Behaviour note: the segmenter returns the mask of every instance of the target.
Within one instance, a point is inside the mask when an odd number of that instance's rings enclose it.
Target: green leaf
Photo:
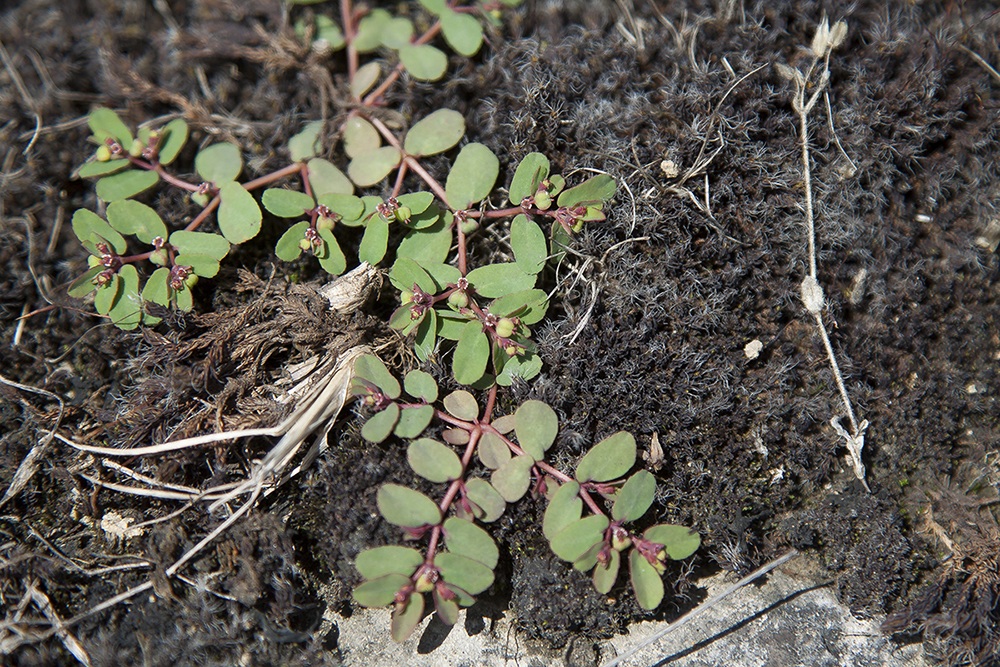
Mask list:
[[[262,194],[262,203],[265,209],[274,215],[286,218],[294,218],[301,217],[305,211],[312,209],[315,205],[312,197],[300,191],[281,188],[269,188]]]
[[[354,186],[345,174],[329,161],[321,158],[315,158],[308,161],[307,165],[309,182],[314,196],[318,199],[324,195],[333,194],[352,195],[354,191]]]
[[[462,420],[469,421],[475,421],[478,417],[480,408],[474,396],[469,392],[465,390],[457,390],[448,394],[443,400],[443,406],[448,413]]]
[[[318,233],[320,237],[324,242],[322,250],[322,254],[316,254],[320,265],[328,274],[336,276],[342,274],[346,268],[346,259],[342,250],[337,240],[333,235],[332,231],[325,229],[320,229]]]
[[[495,298],[534,288],[536,276],[524,272],[514,263],[484,265],[471,271],[466,276],[469,282],[475,289],[477,294],[487,298]]]
[[[437,587],[431,590],[432,597],[439,620],[446,625],[453,625],[458,622],[459,605],[456,599],[446,599],[442,596]]]
[[[381,64],[377,61],[372,61],[358,68],[354,78],[350,84],[351,95],[355,98],[359,99],[369,91],[375,84],[381,75]]]
[[[455,452],[445,445],[429,438],[422,438],[411,442],[407,450],[407,461],[416,474],[432,482],[439,483],[447,482],[462,477],[463,465]]]
[[[293,225],[284,232],[277,242],[275,249],[276,256],[283,261],[289,262],[298,259],[303,252],[299,244],[301,240],[305,238],[305,232],[310,226],[308,221],[302,221]]]
[[[420,4],[428,11],[436,16],[441,14],[448,10],[446,0],[420,0]]]
[[[288,151],[291,156],[293,162],[304,162],[310,158],[315,157],[322,149],[320,142],[320,134],[323,130],[323,121],[319,120],[315,120],[306,124],[300,132],[288,140]]]
[[[436,292],[436,286],[433,280],[416,261],[406,257],[398,257],[390,270],[389,277],[391,282],[397,289],[411,291],[415,283],[421,290],[432,294]]]
[[[471,319],[458,313],[446,310],[438,310],[439,328],[438,335],[442,338],[448,340],[456,341],[460,338],[465,326]]]
[[[392,17],[385,9],[374,9],[359,22],[354,42],[354,46],[359,53],[364,53],[376,50],[382,46],[381,34]]]
[[[167,165],[173,162],[179,154],[186,142],[188,137],[188,125],[182,118],[178,118],[171,121],[160,130],[163,137],[160,141],[158,155],[158,162],[162,165]]]
[[[169,242],[179,253],[188,254],[205,255],[220,261],[228,254],[231,244],[219,234],[179,230],[172,233],[169,238]]]
[[[475,595],[484,591],[494,582],[493,570],[477,560],[453,553],[445,552],[435,555],[434,564],[439,568],[442,578],[446,581],[462,589],[470,594]]]
[[[444,11],[440,17],[442,30],[445,40],[452,49],[463,56],[470,57],[476,54],[481,47],[483,40],[483,30],[478,20],[469,14],[452,11]]]
[[[689,557],[700,547],[700,536],[697,531],[685,526],[666,524],[658,524],[646,530],[643,535],[645,539],[665,546],[668,556],[674,560],[680,560]]]
[[[447,68],[447,57],[444,52],[430,45],[404,45],[398,51],[401,62],[412,77],[421,81],[435,81],[441,79]]]
[[[147,281],[142,291],[141,296],[143,301],[154,303],[166,307],[170,307],[170,291],[168,282],[171,270],[165,267],[160,267],[154,271]]]
[[[387,397],[394,400],[399,398],[401,390],[398,381],[389,371],[385,365],[377,356],[368,354],[360,356],[355,362],[354,373],[356,377],[369,382],[376,387]]]
[[[136,267],[131,264],[125,264],[119,271],[118,275],[121,279],[121,289],[108,314],[112,322],[119,328],[125,330],[133,330],[140,324],[143,314],[139,292],[140,279]]]
[[[389,545],[366,550],[358,554],[355,565],[359,573],[367,580],[373,580],[388,574],[397,574],[410,577],[424,561],[423,555],[415,549],[401,546]]]
[[[537,274],[544,268],[548,254],[548,250],[545,235],[541,228],[524,214],[520,214],[514,218],[511,224],[510,244],[515,256],[517,267],[527,274]]]
[[[524,199],[535,195],[541,182],[549,176],[550,163],[546,156],[534,151],[523,158],[517,167],[509,189],[509,202],[518,207]]]
[[[477,506],[476,518],[487,523],[493,522],[502,516],[506,508],[506,502],[491,484],[480,478],[473,478],[466,483],[466,490],[469,500]]]
[[[187,288],[184,288],[179,291],[175,291],[171,290],[173,294],[173,298],[177,308],[184,312],[190,312],[193,307],[193,296],[191,290]]]
[[[520,356],[509,358],[503,362],[503,368],[496,378],[497,384],[501,386],[511,386],[515,378],[529,380],[535,377],[541,372],[542,362],[530,341],[524,341],[526,352]]]
[[[432,308],[425,312],[424,317],[417,328],[416,335],[414,339],[414,351],[420,361],[425,362],[433,355],[436,343],[437,329],[437,311]]]
[[[106,213],[110,225],[123,234],[133,234],[142,242],[151,244],[154,238],[159,237],[165,239],[168,235],[167,227],[153,208],[133,200],[118,200],[108,205]]]
[[[218,225],[224,237],[233,244],[242,243],[255,237],[261,228],[262,213],[254,197],[240,184],[233,181],[226,181],[219,186],[221,201],[217,215]]]
[[[411,216],[417,216],[427,211],[431,206],[434,201],[434,195],[429,192],[418,191],[401,195],[397,198],[400,206],[409,208],[411,212]],[[431,226],[436,220],[432,215],[425,219],[430,222],[421,223],[422,227],[415,226],[414,228],[418,229]]]
[[[102,218],[88,209],[79,209],[73,213],[72,228],[78,239],[86,246],[92,246],[91,237],[95,234],[108,242],[109,246],[119,255],[124,254],[127,249],[127,243],[123,236],[115,230]],[[87,248],[93,252],[92,247]]]
[[[433,403],[437,400],[438,394],[438,386],[434,378],[430,374],[420,370],[411,370],[404,377],[403,386],[406,392],[412,397],[421,399],[428,403]]]
[[[383,45],[388,48],[395,50],[410,44],[413,38],[414,32],[414,27],[412,22],[407,18],[396,17],[387,22],[382,29],[381,34],[381,40]]]
[[[593,584],[596,591],[602,594],[608,594],[613,587],[617,579],[620,570],[621,558],[620,552],[616,550],[612,549],[607,563],[605,565],[598,562],[593,572]]]
[[[531,471],[534,461],[530,456],[515,456],[495,470],[491,477],[491,482],[494,487],[507,502],[511,503],[521,499],[530,487],[531,479]]]
[[[574,481],[563,483],[553,494],[551,500],[544,514],[542,528],[544,536],[551,541],[554,536],[570,525],[580,520],[582,515],[583,502],[579,495],[580,485]]]
[[[99,287],[95,295],[94,304],[97,313],[103,315],[107,315],[121,292],[122,281],[119,275],[113,275],[110,281],[104,285]]]
[[[358,253],[359,259],[373,265],[379,264],[386,254],[389,232],[389,224],[379,216],[374,216],[367,224],[360,245]]]
[[[548,303],[548,296],[543,290],[531,289],[511,293],[492,301],[489,306],[490,313],[499,317],[517,316],[523,324],[530,325],[540,321],[546,312]]]
[[[215,277],[220,269],[220,263],[212,257],[204,255],[200,255],[178,254],[174,261],[179,266],[188,266],[197,276],[209,278]]]
[[[67,292],[69,296],[76,298],[82,298],[99,287],[93,282],[97,275],[107,268],[102,265],[98,265],[91,268],[85,273],[74,280],[69,286]]]
[[[393,610],[391,617],[391,638],[397,642],[403,642],[410,636],[423,617],[425,602],[423,594],[415,592],[410,594],[404,606],[397,605]]]
[[[195,167],[198,174],[206,181],[220,186],[224,183],[234,181],[242,171],[243,162],[239,147],[231,143],[219,143],[208,146],[200,151],[195,158]]]
[[[394,403],[390,403],[386,408],[376,413],[369,418],[362,428],[361,435],[365,440],[376,443],[384,441],[393,431],[400,417],[400,408],[398,404]]]
[[[355,589],[352,596],[357,603],[366,607],[383,607],[392,603],[398,591],[410,584],[410,577],[400,574],[393,573],[372,579],[362,584]]]
[[[579,558],[573,562],[573,568],[581,572],[587,572],[594,568],[599,562],[599,555],[604,546],[603,541],[595,544],[589,549]]]
[[[343,132],[344,149],[347,155],[352,158],[374,151],[381,147],[382,141],[377,129],[367,120],[359,116],[351,116],[344,125]]]
[[[552,408],[544,402],[533,400],[528,400],[518,407],[515,413],[515,432],[519,444],[525,452],[537,461],[542,460],[545,453],[553,443],[558,431],[558,417]]]
[[[365,203],[361,198],[351,195],[332,193],[318,196],[317,203],[330,209],[332,212],[342,216],[345,225],[350,220],[355,220],[361,217],[365,210]]]
[[[75,175],[79,178],[90,178],[112,174],[120,171],[131,165],[127,159],[114,159],[102,162],[95,160],[89,161],[78,168]]]
[[[432,227],[408,233],[399,244],[397,248],[397,257],[405,257],[413,260],[422,265],[439,265],[445,262],[449,253],[453,240],[453,234],[451,229],[444,220],[439,220]]]
[[[392,146],[384,146],[375,150],[357,156],[349,163],[347,173],[351,180],[358,186],[365,187],[374,185],[382,181],[399,165],[401,158],[399,150]]]
[[[495,471],[512,458],[511,452],[506,443],[498,436],[490,432],[484,432],[480,440],[477,445],[477,454],[481,462],[488,468]]]
[[[457,342],[453,358],[453,369],[455,380],[461,384],[469,385],[478,381],[485,372],[490,354],[490,345],[487,336],[483,331],[481,323],[477,320],[466,323],[464,327],[462,333]]]
[[[493,539],[487,532],[470,521],[452,516],[443,523],[446,544],[448,552],[474,560],[484,565],[491,570],[495,568],[499,559],[499,551]]]
[[[489,195],[493,188],[499,172],[499,160],[488,147],[479,143],[470,143],[463,147],[449,173],[446,182],[446,193],[449,205],[456,210],[468,209],[473,203],[481,201]]]
[[[327,16],[321,14],[316,16],[315,21],[315,38],[313,42],[313,48],[321,47],[324,41],[331,51],[336,51],[342,49],[346,44],[346,39],[339,25]]]
[[[419,156],[428,156],[444,152],[457,145],[465,133],[466,128],[464,117],[459,112],[449,109],[439,109],[417,122],[411,127],[404,140],[404,151],[410,155]]]
[[[614,196],[617,185],[614,179],[604,173],[591,178],[572,188],[562,191],[557,200],[557,205],[561,207],[570,207],[580,205],[593,204],[606,202]]]
[[[617,521],[636,521],[644,515],[654,500],[656,485],[654,476],[646,470],[640,470],[630,477],[618,492],[615,499],[612,512],[612,518]]]
[[[557,557],[570,562],[576,561],[595,545],[603,541],[605,531],[609,524],[608,518],[602,514],[585,517],[570,524],[554,535],[550,541],[550,547]]]
[[[112,202],[132,197],[154,186],[159,180],[159,175],[153,171],[130,169],[99,179],[96,185],[96,195],[105,202]]]
[[[409,488],[394,484],[384,484],[377,493],[377,506],[383,517],[391,524],[406,528],[417,528],[427,525],[438,525],[441,521],[441,513],[437,504],[424,494]]]
[[[636,457],[636,443],[634,438],[630,433],[622,431],[614,434],[595,445],[581,460],[576,469],[576,478],[581,482],[595,481],[600,482],[608,481],[622,476],[634,465]]]
[[[426,429],[433,417],[434,413],[433,407],[428,405],[412,407],[403,408],[394,431],[397,436],[403,438],[414,438],[418,436]]]
[[[88,124],[95,138],[102,144],[108,138],[114,139],[127,151],[133,142],[133,136],[128,127],[112,109],[99,107],[91,111],[88,117]]]
[[[657,608],[662,600],[664,593],[664,586],[659,574],[643,555],[634,549],[629,552],[630,574],[630,580],[638,603],[644,610],[653,610]]]

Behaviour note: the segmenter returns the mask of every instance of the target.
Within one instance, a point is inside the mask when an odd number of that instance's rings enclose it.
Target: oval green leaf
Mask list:
[[[170,291],[168,283],[171,270],[165,267],[160,267],[154,271],[147,281],[144,287],[141,294],[143,301],[154,303],[168,308],[170,304]]]
[[[499,317],[515,315],[520,319],[523,324],[533,324],[541,320],[546,312],[548,295],[542,290],[530,289],[512,293],[499,298],[490,303],[489,308],[490,313]]]
[[[354,372],[355,376],[369,382],[375,386],[385,395],[394,400],[399,398],[401,389],[397,380],[389,371],[383,362],[375,355],[366,354],[361,356],[355,361]]]
[[[544,268],[548,254],[548,250],[545,235],[541,228],[524,214],[520,214],[514,218],[511,224],[510,244],[518,267],[527,274],[537,274]]]
[[[168,235],[167,227],[153,208],[133,200],[117,200],[108,205],[106,215],[111,226],[123,234],[133,234],[142,242],[151,244],[154,238],[159,237],[165,240]]]
[[[605,531],[609,524],[608,519],[604,514],[588,516],[572,523],[555,534],[550,540],[550,547],[557,557],[570,562],[575,561],[581,557],[595,545],[603,541]]]
[[[362,187],[372,186],[382,181],[400,163],[401,157],[399,150],[392,146],[384,146],[375,150],[356,156],[348,165],[348,175],[355,184]]]
[[[97,313],[103,315],[107,315],[113,306],[121,291],[122,281],[119,275],[113,275],[109,282],[98,288],[94,300],[94,306]]]
[[[469,392],[465,390],[457,390],[448,394],[443,400],[443,406],[447,412],[460,419],[468,421],[473,421],[477,419],[479,414],[479,406],[474,396]]]
[[[118,275],[121,279],[121,289],[115,301],[108,314],[112,322],[119,328],[125,330],[133,330],[141,323],[143,311],[141,304],[139,275],[135,266],[131,264],[126,264],[120,268]]]
[[[418,436],[429,426],[434,414],[433,406],[425,405],[419,406],[402,408],[400,416],[394,430],[395,434],[399,437],[404,438],[413,438]]]
[[[561,207],[603,203],[609,200],[614,196],[617,185],[614,179],[605,174],[599,174],[572,188],[562,191],[557,200],[557,205]]]
[[[105,139],[110,138],[116,141],[127,150],[133,142],[133,135],[127,126],[113,110],[103,107],[97,107],[88,116],[88,124],[94,136],[100,143],[104,143]]]
[[[411,370],[405,375],[403,385],[406,392],[412,397],[421,399],[428,403],[432,403],[436,401],[438,396],[438,386],[434,378],[430,374],[420,370]]]
[[[491,482],[493,486],[508,503],[515,502],[523,497],[530,486],[531,480],[531,470],[535,460],[528,456],[515,456],[503,464],[491,474]]]
[[[220,265],[219,261],[210,256],[197,254],[178,254],[175,259],[175,264],[189,267],[197,275],[201,277],[210,278],[215,277],[220,269]]]
[[[300,191],[283,188],[269,188],[262,194],[262,203],[265,209],[274,215],[286,218],[292,218],[301,217],[305,211],[312,209],[315,205],[312,197]]]
[[[95,277],[105,269],[104,265],[99,265],[90,268],[87,272],[72,281],[67,290],[68,295],[75,298],[82,298],[99,287],[93,282]]]
[[[410,577],[424,561],[423,555],[415,549],[394,545],[389,545],[366,550],[357,555],[355,566],[359,573],[367,580],[373,580],[389,574],[397,574]]]
[[[131,164],[127,159],[114,159],[102,162],[95,160],[87,162],[77,169],[75,176],[79,178],[90,178],[108,175],[121,171]]]
[[[638,603],[644,610],[653,610],[657,608],[662,600],[664,593],[664,586],[659,574],[656,570],[638,551],[633,549],[629,552],[630,580]]]
[[[315,158],[308,161],[307,165],[309,182],[315,197],[319,198],[324,195],[334,194],[353,195],[354,187],[351,181],[342,171],[329,161],[321,158]]]
[[[686,526],[667,524],[658,524],[646,530],[642,536],[646,539],[659,544],[663,544],[669,557],[674,560],[679,560],[689,557],[700,547],[700,536],[698,532]]]
[[[446,260],[453,242],[453,232],[445,220],[439,220],[429,227],[408,233],[399,244],[396,251],[398,257],[404,257],[412,259],[422,265],[442,265]]]
[[[509,202],[518,207],[524,199],[535,195],[541,182],[548,177],[550,166],[548,158],[541,153],[533,152],[523,158],[516,169],[509,190]]]
[[[483,331],[481,323],[476,320],[468,322],[464,327],[455,347],[453,359],[453,369],[455,380],[461,384],[470,385],[480,380],[485,372],[490,354],[490,345],[487,336]]]
[[[233,181],[226,181],[219,186],[221,202],[217,214],[219,228],[225,238],[233,244],[240,244],[255,237],[261,228],[262,213],[254,197],[240,184]]]
[[[451,517],[445,521],[443,525],[447,549],[451,553],[466,557],[481,563],[492,570],[496,567],[499,559],[499,551],[493,539],[487,532],[470,521],[455,517]]]
[[[504,264],[493,264],[480,267],[470,271],[466,277],[479,295],[489,298],[498,298],[516,292],[533,289],[537,276],[523,272],[515,263],[506,263]]]
[[[579,495],[580,485],[574,480],[563,484],[552,494],[552,498],[544,514],[542,528],[544,536],[550,540],[558,533],[568,526],[581,519],[582,514],[583,502]]]
[[[412,291],[414,283],[424,291],[432,294],[436,292],[435,282],[417,262],[407,257],[398,257],[391,269],[389,274],[390,282],[399,290]]]
[[[324,242],[321,252],[316,254],[320,265],[328,274],[336,276],[342,274],[346,268],[346,258],[337,240],[330,229],[321,229],[318,234]]]
[[[404,151],[410,155],[419,156],[428,156],[444,152],[458,144],[464,134],[466,129],[464,117],[459,112],[449,109],[439,109],[414,124],[406,135],[404,142]]]
[[[439,620],[446,625],[453,625],[458,622],[459,606],[457,599],[444,599],[436,586],[431,592],[432,597]]]
[[[169,238],[169,243],[180,253],[210,256],[220,262],[228,253],[232,245],[224,238],[218,234],[180,230],[172,233]]]
[[[398,51],[401,62],[412,77],[422,81],[436,81],[444,75],[447,67],[447,57],[444,52],[430,45],[403,45]]]
[[[173,162],[181,151],[187,140],[188,136],[188,125],[182,118],[178,118],[171,121],[160,130],[163,136],[159,145],[158,160],[160,164],[167,165]]]
[[[359,259],[374,266],[380,263],[386,254],[389,234],[389,224],[379,216],[373,216],[366,225],[358,252]]]
[[[509,447],[500,437],[493,433],[489,432],[484,432],[477,444],[477,454],[481,462],[488,468],[492,470],[496,470],[506,463],[513,457]]]
[[[614,434],[595,445],[581,460],[576,469],[576,479],[582,482],[596,481],[603,482],[618,478],[625,474],[634,465],[636,457],[636,443],[634,438],[630,433],[622,431]]]
[[[391,623],[391,635],[393,640],[400,643],[407,639],[422,619],[425,603],[423,594],[415,592],[410,594],[404,606],[397,605],[392,612]]]
[[[483,42],[483,30],[481,25],[475,17],[469,14],[452,11],[444,11],[440,17],[442,32],[445,40],[452,49],[463,56],[470,57],[478,52]]]
[[[381,147],[382,143],[381,138],[376,128],[367,120],[359,116],[351,116],[344,125],[343,132],[344,150],[349,157],[354,158],[373,151]]]
[[[435,556],[434,563],[439,569],[442,577],[445,581],[454,585],[473,595],[480,593],[487,589],[494,581],[493,570],[477,560],[453,553],[445,552]]]
[[[616,496],[612,511],[612,518],[617,521],[636,521],[644,515],[654,500],[656,485],[654,476],[646,470],[640,470],[630,477],[618,492]]]
[[[616,550],[612,549],[607,564],[596,563],[593,573],[593,584],[596,591],[602,594],[607,594],[613,587],[617,579],[620,570],[621,558],[620,552]]]
[[[558,417],[552,408],[544,402],[533,400],[529,400],[520,405],[515,414],[515,432],[519,444],[525,452],[537,461],[544,459],[544,454],[553,443],[558,432]]]
[[[374,9],[359,22],[353,45],[360,54],[376,50],[382,46],[381,35],[385,27],[392,18],[391,14],[383,9]]]
[[[291,160],[295,162],[305,161],[317,155],[321,150],[320,138],[323,127],[323,121],[313,121],[307,123],[300,132],[290,138],[288,144]]]
[[[475,513],[477,519],[488,523],[497,520],[504,512],[506,508],[506,502],[500,494],[486,481],[480,478],[473,478],[466,483],[466,491],[469,499],[479,509]]]
[[[123,236],[109,225],[107,221],[88,209],[79,209],[73,213],[72,222],[72,227],[75,234],[82,244],[86,246],[92,246],[91,237],[95,234],[108,242],[111,248],[118,254],[124,254],[127,249],[127,243]]]
[[[400,417],[400,408],[398,404],[394,403],[390,403],[386,408],[372,415],[366,422],[362,428],[361,435],[365,440],[376,443],[384,441],[393,431]]]
[[[105,202],[111,202],[130,198],[154,186],[159,180],[159,175],[153,171],[130,169],[99,179],[96,185],[96,195]]]
[[[489,195],[493,188],[499,172],[499,160],[488,147],[479,143],[470,143],[463,147],[449,173],[446,182],[446,194],[449,205],[456,210],[468,209],[473,203],[481,201]]]
[[[195,167],[198,174],[206,181],[220,186],[224,183],[234,181],[242,171],[242,159],[239,147],[231,143],[220,143],[211,145],[199,151],[195,158]]]
[[[460,460],[453,450],[443,444],[428,438],[423,438],[412,441],[407,450],[407,460],[410,466],[416,474],[432,482],[442,483],[457,479],[462,476],[463,468]]]
[[[354,590],[352,596],[357,603],[366,607],[383,607],[392,603],[399,591],[410,583],[410,577],[400,574],[388,574],[363,583]]]
[[[374,86],[381,74],[381,64],[377,61],[372,61],[358,68],[354,78],[350,84],[350,90],[353,97],[360,98]]]
[[[409,488],[394,484],[384,484],[377,493],[377,506],[383,517],[391,524],[406,528],[417,528],[427,525],[438,525],[441,521],[441,514],[437,504],[424,494]]]

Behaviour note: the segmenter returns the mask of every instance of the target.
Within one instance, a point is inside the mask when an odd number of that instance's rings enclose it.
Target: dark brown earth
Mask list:
[[[1000,262],[996,253],[1000,167],[1000,74],[1000,18],[987,3],[856,3],[846,17],[839,3],[661,3],[527,2],[473,62],[455,57],[445,84],[403,84],[389,100],[407,121],[444,105],[466,114],[470,139],[488,144],[508,170],[530,150],[546,153],[556,168],[605,170],[624,184],[606,223],[589,225],[576,241],[582,282],[549,276],[558,294],[538,337],[546,367],[539,379],[502,395],[501,406],[539,397],[559,411],[562,429],[551,458],[567,467],[593,442],[621,428],[664,444],[655,520],[693,525],[704,539],[698,554],[667,577],[674,593],[656,614],[644,614],[623,590],[610,602],[551,554],[539,531],[542,504],[524,501],[498,523],[503,563],[479,615],[510,607],[525,634],[556,644],[615,633],[637,618],[671,618],[699,602],[692,576],[722,569],[743,574],[793,547],[814,552],[855,614],[891,614],[884,628],[903,641],[920,641],[943,664],[1000,664],[1000,535],[996,518],[1000,468]],[[152,330],[126,334],[103,323],[64,291],[87,261],[67,222],[76,208],[97,206],[91,185],[70,176],[89,154],[85,116],[94,105],[114,107],[132,124],[179,112],[193,128],[195,141],[225,137],[243,145],[251,176],[282,166],[284,143],[308,120],[343,115],[343,66],[298,44],[278,3],[199,0],[172,3],[27,0],[0,14],[4,66],[0,71],[0,454],[0,488],[7,489],[23,459],[35,450],[39,467],[27,485],[0,508],[0,641],[24,632],[4,660],[13,665],[72,664],[67,641],[49,636],[40,598],[67,619],[153,576],[156,591],[87,618],[71,630],[95,664],[234,664],[247,654],[258,664],[340,664],[335,637],[316,634],[325,606],[349,614],[357,551],[398,538],[372,509],[379,483],[410,479],[400,446],[362,443],[356,414],[343,417],[330,436],[330,448],[300,481],[268,499],[185,571],[191,584],[165,580],[161,571],[217,523],[203,511],[190,511],[128,541],[109,543],[98,524],[110,510],[140,520],[164,516],[177,505],[100,490],[83,476],[115,478],[98,460],[45,437],[53,429],[81,441],[122,447],[277,420],[281,414],[257,391],[290,363],[343,345],[392,339],[383,321],[394,305],[388,288],[354,316],[334,316],[299,286],[321,278],[306,266],[273,264],[274,227],[230,256],[220,276],[199,285],[195,311]],[[871,494],[856,481],[829,421],[842,410],[821,343],[797,295],[807,261],[801,210],[803,191],[796,130],[787,87],[769,65],[799,62],[823,12],[850,25],[848,40],[830,62],[835,131],[858,171],[848,178],[823,114],[812,118],[820,277],[826,291],[834,346],[859,414],[870,421],[865,457]],[[260,440],[146,461],[121,461],[163,481],[196,486],[245,472],[271,441]],[[702,175],[679,187],[659,169],[664,158],[688,169],[706,146],[710,214]],[[166,219],[193,214],[179,198],[150,199]],[[754,338],[765,344],[761,357],[749,361],[742,350]],[[292,12],[337,13],[330,2]],[[729,91],[733,81],[761,65],[766,66]],[[483,240],[473,250],[486,258],[492,247]]]

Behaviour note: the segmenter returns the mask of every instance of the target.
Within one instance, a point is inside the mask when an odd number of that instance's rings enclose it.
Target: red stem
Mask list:
[[[347,47],[348,74],[349,82],[353,83],[358,67],[358,53],[354,44],[357,32],[354,21],[352,4],[352,0],[341,0],[340,5],[341,21]]]

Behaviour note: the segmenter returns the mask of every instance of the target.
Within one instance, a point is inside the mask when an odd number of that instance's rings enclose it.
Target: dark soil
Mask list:
[[[1000,475],[1000,263],[996,252],[1000,166],[1000,78],[982,62],[1000,68],[1000,18],[988,4],[857,2],[846,17],[835,3],[684,3],[659,12],[652,3],[550,2],[527,2],[473,63],[456,57],[446,84],[404,83],[390,98],[406,122],[444,105],[466,114],[470,139],[488,144],[508,172],[527,151],[542,151],[557,169],[599,168],[624,184],[606,223],[589,225],[576,241],[582,277],[549,276],[559,293],[538,336],[546,368],[537,380],[501,394],[501,407],[538,397],[558,410],[562,430],[550,458],[564,469],[598,439],[626,428],[646,447],[655,432],[663,446],[655,520],[693,525],[704,546],[667,576],[674,593],[655,615],[643,613],[623,588],[603,597],[549,551],[540,533],[541,503],[522,501],[496,525],[502,560],[497,583],[474,612],[486,616],[511,608],[525,634],[556,646],[610,635],[637,618],[673,618],[699,601],[692,577],[724,569],[741,575],[793,547],[814,553],[856,615],[891,614],[884,628],[904,641],[921,640],[943,664],[1000,664],[1000,533],[995,516]],[[195,312],[148,331],[127,334],[103,323],[64,290],[87,264],[67,222],[76,208],[97,206],[91,185],[70,176],[89,153],[85,115],[96,104],[116,108],[133,124],[173,112],[185,116],[197,142],[224,137],[244,146],[250,177],[282,166],[284,143],[306,121],[345,113],[340,65],[299,46],[278,3],[201,0],[173,3],[29,0],[0,14],[4,66],[0,71],[0,343],[0,488],[7,489],[28,452],[36,451],[38,472],[0,509],[0,636],[10,665],[71,664],[68,642],[49,636],[40,598],[65,620],[151,578],[155,591],[86,618],[71,629],[95,664],[264,664],[340,664],[335,636],[317,633],[326,606],[350,614],[354,556],[363,548],[399,539],[373,509],[379,483],[413,480],[398,442],[374,447],[359,440],[360,418],[347,414],[330,435],[330,448],[299,481],[269,498],[186,570],[187,583],[162,577],[163,569],[218,521],[195,509],[126,541],[109,542],[99,524],[111,511],[141,521],[177,510],[174,503],[114,493],[87,480],[122,481],[98,460],[45,437],[52,428],[77,440],[117,448],[278,420],[282,414],[262,391],[288,364],[354,343],[393,340],[383,321],[393,306],[388,290],[353,316],[331,316],[306,286],[321,278],[305,265],[273,265],[274,226],[232,254],[220,276],[199,286]],[[823,112],[813,116],[812,135],[820,267],[834,347],[859,414],[870,421],[864,454],[871,494],[855,478],[829,421],[843,409],[819,338],[797,295],[806,264],[801,163],[788,87],[769,66],[776,61],[798,63],[823,13],[850,22],[848,41],[830,61],[835,131],[858,171],[848,177]],[[271,441],[259,440],[147,461],[120,462],[162,481],[197,486],[245,472]],[[659,168],[665,158],[687,170],[705,149],[707,172],[679,186]],[[149,201],[175,220],[193,214],[177,197]],[[743,347],[756,338],[765,345],[759,358],[748,360]],[[301,11],[337,12],[329,2]],[[643,41],[630,44],[615,22]],[[734,80],[768,64],[733,89]]]

